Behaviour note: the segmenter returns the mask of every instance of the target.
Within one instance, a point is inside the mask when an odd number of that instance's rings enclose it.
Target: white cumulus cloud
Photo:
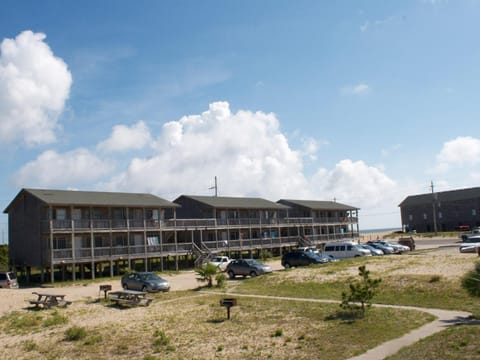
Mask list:
[[[142,120],[130,127],[123,125],[115,125],[109,138],[99,144],[97,148],[101,151],[110,152],[121,152],[141,149],[151,143],[151,139],[150,132],[147,126]]]
[[[68,187],[90,183],[99,179],[110,172],[113,167],[109,161],[102,160],[86,149],[81,148],[68,152],[62,154],[52,150],[45,151],[34,160],[24,165],[14,176],[14,181],[18,187],[26,187],[30,186],[41,187],[56,187],[54,186]]]
[[[0,44],[0,142],[10,143],[19,140],[30,146],[54,142],[56,138],[55,132],[59,116],[62,112],[69,95],[72,79],[71,75],[64,61],[54,55],[51,49],[45,42],[46,35],[42,33],[34,33],[30,31],[24,31],[14,39],[4,39]]]
[[[284,194],[300,194],[306,191],[302,165],[301,153],[291,149],[285,136],[281,133],[276,115],[270,113],[245,111],[231,112],[228,102],[215,102],[210,105],[208,110],[199,115],[184,116],[180,120],[165,123],[155,145],[155,153],[148,158],[136,158],[132,160],[127,170],[116,177],[108,184],[108,188],[122,190],[133,189],[152,192],[174,197],[187,192],[194,194],[212,194],[212,190],[207,189],[213,185],[214,176],[218,176],[218,189],[220,195],[249,195],[275,198]]]
[[[443,171],[447,171],[450,167],[455,166],[474,165],[480,163],[480,139],[468,136],[464,137],[458,137],[455,139],[445,142],[441,150],[437,156],[437,165],[436,170],[441,172]]]
[[[332,170],[320,169],[312,178],[311,187],[319,189],[318,194],[322,198],[326,200],[331,200],[334,198],[341,202],[362,207],[370,207],[391,201],[396,189],[396,183],[386,175],[378,167],[369,166],[362,161],[354,161],[346,159],[337,163]]]

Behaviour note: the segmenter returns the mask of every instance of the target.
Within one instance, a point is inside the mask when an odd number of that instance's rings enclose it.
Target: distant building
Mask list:
[[[472,188],[407,196],[399,205],[401,212],[402,223],[405,230],[415,230],[418,232],[426,232],[441,231],[454,231],[468,227],[472,228],[480,225],[480,187]]]

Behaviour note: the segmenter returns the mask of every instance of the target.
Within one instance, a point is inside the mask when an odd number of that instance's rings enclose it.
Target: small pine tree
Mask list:
[[[376,290],[381,282],[381,278],[375,279],[370,279],[370,272],[366,269],[365,265],[359,267],[359,275],[361,280],[349,283],[350,293],[344,292],[342,294],[342,302],[340,306],[347,311],[353,312],[359,309],[361,310],[361,315],[365,317],[366,309],[371,306],[371,302],[376,293]],[[360,307],[357,305],[360,304]]]

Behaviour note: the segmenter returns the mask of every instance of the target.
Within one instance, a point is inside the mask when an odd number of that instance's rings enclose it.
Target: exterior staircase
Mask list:
[[[200,244],[193,243],[192,249],[192,253],[196,256],[196,258],[194,262],[195,268],[199,267],[204,263],[207,261],[214,255],[210,249],[202,242],[200,242]]]
[[[315,246],[315,244],[309,239],[305,236],[299,236],[298,239],[298,247],[306,247]]]

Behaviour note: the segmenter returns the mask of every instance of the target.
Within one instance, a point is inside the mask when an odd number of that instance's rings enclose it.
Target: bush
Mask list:
[[[218,273],[215,278],[216,282],[216,286],[219,288],[223,288],[225,286],[227,278],[225,274],[223,273]]]
[[[474,270],[469,271],[462,279],[462,287],[472,296],[476,296],[476,297],[480,296],[480,261],[475,264],[475,266]]]
[[[85,338],[87,334],[86,330],[83,327],[73,326],[71,327],[65,331],[65,340],[70,341],[76,341],[81,340]]]

